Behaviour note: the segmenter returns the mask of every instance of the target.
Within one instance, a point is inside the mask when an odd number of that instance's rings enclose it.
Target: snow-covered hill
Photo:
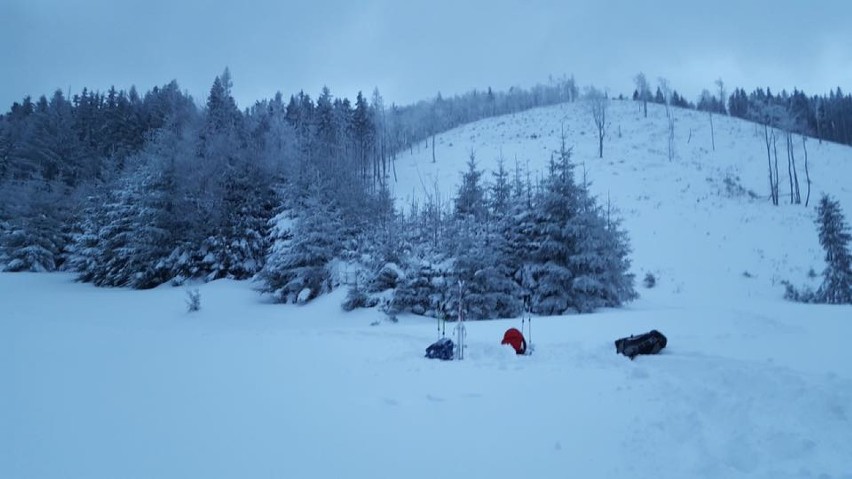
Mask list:
[[[774,298],[782,294],[781,279],[803,284],[811,267],[819,274],[823,267],[823,254],[815,231],[814,206],[823,192],[838,198],[848,215],[852,217],[852,148],[808,139],[807,148],[811,181],[810,207],[789,204],[789,195],[776,208],[770,205],[766,149],[760,125],[714,114],[715,152],[712,145],[709,114],[675,108],[675,160],[668,161],[666,109],[659,105],[648,105],[648,118],[644,118],[638,103],[630,101],[611,101],[608,113],[608,130],[602,159],[598,158],[598,139],[591,113],[581,101],[473,123],[437,137],[433,164],[431,144],[423,144],[398,158],[395,191],[402,209],[414,198],[420,201],[438,191],[444,201],[451,201],[472,151],[481,170],[494,171],[501,156],[510,172],[518,165],[534,178],[544,170],[552,152],[559,149],[563,127],[580,179],[584,169],[601,204],[610,201],[620,212],[633,244],[634,270],[640,280],[647,271],[656,274],[662,289],[690,300],[722,301],[755,295]],[[780,193],[790,195],[784,138],[778,138]],[[801,137],[795,136],[795,153],[803,203],[807,189]]]
[[[612,102],[604,159],[598,159],[591,117],[580,104],[558,106],[470,124],[437,137],[435,164],[429,147],[398,159],[396,193],[421,196],[436,186],[449,199],[472,148],[483,167],[490,168],[501,153],[511,168],[516,158],[534,170],[547,162],[564,124],[578,164],[584,164],[596,194],[620,208],[634,248],[634,272],[656,274],[657,288],[639,288],[641,298],[624,308],[587,315],[532,319],[533,356],[518,357],[498,343],[507,327],[520,327],[520,319],[468,323],[468,350],[464,361],[446,362],[423,359],[423,349],[439,335],[434,320],[407,316],[392,324],[375,310],[341,312],[342,290],[302,307],[268,304],[246,283],[219,281],[201,286],[201,311],[186,313],[184,288],[161,287],[150,291],[109,290],[76,283],[68,274],[0,274],[0,478],[285,477],[477,477],[802,478],[852,478],[852,373],[847,356],[852,323],[852,307],[801,305],[782,301],[781,279],[804,284],[808,270],[823,268],[811,207],[769,204],[762,135],[752,124],[715,116],[716,151],[711,151],[707,114],[676,110],[676,160],[667,160],[664,111],[650,105],[647,120],[631,102]],[[836,196],[852,216],[852,149],[809,141],[808,148],[813,183],[812,204],[823,190]],[[661,354],[629,360],[614,353],[613,339],[655,328],[668,335],[669,345]],[[785,190],[786,168],[782,168],[781,191]]]

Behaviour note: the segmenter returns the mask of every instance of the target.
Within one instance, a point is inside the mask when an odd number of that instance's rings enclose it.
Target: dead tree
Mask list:
[[[770,131],[769,123],[764,123],[764,138],[767,152],[768,162],[769,181],[770,191],[770,198],[773,204],[777,206],[778,204],[777,189],[777,183],[775,178],[777,178],[777,153],[776,156],[776,173],[773,175],[771,147],[775,141],[775,136],[774,131]]]
[[[788,173],[790,181],[791,194],[791,204],[801,204],[800,190],[795,161],[794,150],[793,133],[790,131],[786,131],[786,137],[788,160]]]
[[[605,93],[591,86],[587,92],[586,96],[593,119],[597,130],[599,143],[599,158],[602,158],[604,139],[606,135],[606,131],[607,125],[606,120],[606,116],[608,104],[608,99]]]
[[[811,180],[809,175],[808,160],[808,155],[806,145],[806,141],[807,137],[802,134],[802,142],[804,153],[804,167],[806,175],[807,191],[805,206],[806,207],[808,206],[811,189]]]
[[[772,136],[774,159],[774,180],[775,182],[773,186],[774,196],[774,203],[776,206],[779,205],[779,179],[778,164],[777,141],[777,135],[773,130]]]
[[[723,114],[728,114],[725,105],[725,99],[726,93],[724,83],[721,78],[720,78],[715,81],[715,84],[718,88],[719,93],[719,97],[720,113]]]
[[[667,120],[668,132],[667,144],[668,148],[667,153],[669,161],[673,161],[675,155],[674,142],[675,135],[674,131],[675,121],[671,105],[671,89],[668,80],[664,78],[659,78],[659,88],[663,95]]]
[[[712,150],[715,151],[715,137],[713,119],[713,111],[717,104],[715,99],[707,89],[703,89],[698,105],[698,109],[702,109],[707,110],[710,124]]]
[[[711,130],[711,140],[712,150],[715,151],[715,138],[713,120],[713,115],[711,110],[709,113],[710,126]]]
[[[642,102],[643,109],[644,113],[644,117],[647,118],[647,104],[648,100],[651,95],[650,88],[647,80],[644,74],[641,72],[634,77],[634,81],[636,85],[636,89],[638,97]]]

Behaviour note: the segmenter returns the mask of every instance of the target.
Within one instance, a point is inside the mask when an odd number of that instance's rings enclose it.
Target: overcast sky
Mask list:
[[[313,0],[298,2],[275,0],[0,0],[0,110],[6,111],[13,101],[50,93],[58,88],[77,94],[83,87],[103,91],[114,85],[122,90],[134,85],[142,92],[175,79],[202,104],[215,76],[230,66],[234,84],[233,94],[242,108],[280,91],[287,95],[303,89],[314,98],[324,84],[337,96],[349,96],[378,87],[387,102],[402,104],[430,97],[492,87],[498,89],[546,82],[549,76],[574,75],[579,84],[606,88],[613,94],[632,94],[632,77],[641,70],[655,84],[658,77],[667,77],[675,88],[693,102],[704,87],[712,90],[714,80],[721,77],[728,86],[804,89],[809,93],[823,93],[838,86],[852,92],[852,0],[704,0],[697,2],[682,0],[544,0],[467,2],[463,0]]]

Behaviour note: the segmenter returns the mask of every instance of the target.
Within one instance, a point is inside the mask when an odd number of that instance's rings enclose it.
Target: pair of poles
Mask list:
[[[464,281],[459,280],[458,318],[455,330],[456,340],[456,348],[454,352],[454,358],[458,360],[464,359],[464,355],[466,335],[466,329],[464,325],[463,295],[464,289]],[[522,321],[521,334],[526,334],[527,342],[526,354],[530,354],[531,336],[531,326],[530,299],[529,295],[524,295],[524,306],[525,312],[522,316]],[[442,337],[445,337],[445,320],[441,320],[439,324],[439,328]]]

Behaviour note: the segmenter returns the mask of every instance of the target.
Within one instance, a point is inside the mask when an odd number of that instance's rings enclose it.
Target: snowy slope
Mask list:
[[[344,290],[303,307],[268,304],[246,283],[220,281],[200,286],[202,311],[190,314],[185,310],[185,289],[164,287],[149,291],[108,290],[76,283],[66,274],[0,274],[0,478],[286,477],[477,477],[820,478],[852,478],[852,371],[847,360],[852,308],[792,304],[781,300],[781,278],[803,284],[808,269],[822,270],[822,260],[812,220],[814,210],[727,194],[723,183],[726,173],[763,197],[766,191],[762,143],[751,124],[715,117],[717,151],[710,151],[707,115],[678,111],[678,159],[667,161],[663,110],[651,107],[646,121],[632,103],[614,103],[610,110],[612,125],[603,160],[597,159],[590,118],[580,105],[564,105],[467,125],[438,137],[435,165],[425,148],[397,160],[397,193],[418,195],[436,179],[448,198],[472,146],[483,166],[492,165],[498,154],[543,166],[557,142],[563,119],[578,162],[584,162],[599,196],[609,196],[621,210],[633,244],[635,273],[655,272],[660,283],[625,308],[580,316],[532,319],[533,356],[519,357],[498,344],[504,330],[520,320],[469,323],[467,359],[455,363],[424,360],[423,349],[438,336],[434,320],[408,316],[393,324],[373,310],[342,313]],[[829,191],[840,199],[848,216],[852,213],[850,149],[810,142],[814,193]],[[655,327],[670,338],[663,354],[630,361],[614,354],[613,339]]]
[[[757,295],[775,297],[784,290],[777,283],[785,278],[797,284],[805,282],[808,270],[823,271],[822,252],[814,229],[814,205],[823,191],[839,198],[848,216],[852,216],[852,150],[848,147],[809,140],[807,144],[812,187],[810,208],[783,203],[774,209],[769,203],[767,160],[762,127],[730,117],[713,116],[716,148],[713,152],[708,114],[675,108],[675,161],[667,158],[667,125],[663,106],[648,105],[648,119],[643,117],[638,102],[613,100],[608,111],[609,128],[602,159],[598,158],[598,141],[591,114],[583,103],[565,104],[473,123],[437,137],[435,160],[425,143],[398,158],[395,192],[403,209],[413,197],[422,202],[426,194],[434,194],[436,186],[444,201],[451,201],[471,150],[482,170],[493,171],[501,155],[511,172],[517,163],[530,170],[533,179],[546,168],[551,152],[558,149],[563,125],[568,146],[572,148],[578,178],[582,178],[583,166],[602,205],[608,200],[620,210],[634,247],[634,268],[639,278],[649,271],[655,273],[665,289],[694,301]],[[790,193],[783,139],[779,138],[780,193]],[[796,154],[803,200],[806,191],[801,138],[796,136]],[[745,271],[755,280],[743,279]],[[748,191],[760,196],[753,200]]]

